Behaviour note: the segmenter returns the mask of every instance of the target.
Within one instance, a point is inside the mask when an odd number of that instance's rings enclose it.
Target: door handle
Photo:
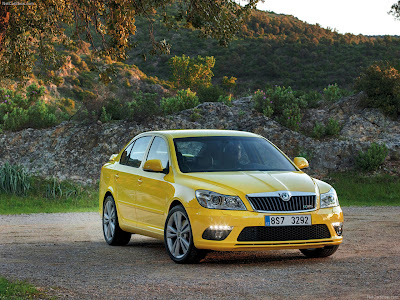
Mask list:
[[[138,183],[139,185],[143,183],[142,179],[138,179]]]
[[[117,173],[115,176],[115,179],[118,179],[119,177],[119,175]]]

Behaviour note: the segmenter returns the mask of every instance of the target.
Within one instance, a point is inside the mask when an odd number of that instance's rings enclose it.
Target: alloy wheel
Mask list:
[[[187,217],[180,211],[175,211],[170,217],[168,221],[166,234],[167,244],[169,251],[174,257],[174,258],[179,259],[185,256],[189,250],[191,238],[191,231],[190,224]]]

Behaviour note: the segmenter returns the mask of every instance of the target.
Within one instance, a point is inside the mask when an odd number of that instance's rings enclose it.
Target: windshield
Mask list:
[[[174,141],[179,167],[182,172],[211,172],[234,171],[296,171],[295,167],[270,143],[265,139],[254,137],[210,136],[212,137],[201,137],[179,138],[174,139]]]

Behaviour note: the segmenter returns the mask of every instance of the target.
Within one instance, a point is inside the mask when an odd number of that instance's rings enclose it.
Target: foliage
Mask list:
[[[207,87],[211,85],[211,79],[214,75],[211,70],[215,64],[215,60],[213,56],[201,57],[200,55],[195,58],[191,58],[183,54],[181,57],[175,56],[170,59],[171,73],[171,80],[174,84],[175,87],[180,89],[185,88],[190,88],[196,90],[200,87]]]
[[[193,108],[198,105],[199,105],[199,100],[195,92],[193,92],[189,89],[185,89],[187,90],[180,90],[178,91],[176,96],[161,99],[161,107],[162,111],[166,114],[170,114],[173,113],[187,109]]]
[[[284,87],[276,86],[273,88],[268,88],[265,92],[261,90],[256,91],[253,97],[254,107],[256,111],[260,112],[269,117],[275,117],[284,125],[293,130],[298,130],[301,122],[301,109],[306,107],[307,103],[303,97],[297,97],[297,96],[290,87],[286,88]]]
[[[284,107],[282,114],[280,118],[280,123],[293,130],[298,131],[300,126],[301,120],[301,115],[300,108],[297,103],[293,103],[289,104],[285,104]]]
[[[44,87],[39,87],[35,84],[29,85],[26,90],[26,96],[24,96],[20,93],[2,88],[0,88],[0,124],[5,129],[11,130],[15,131],[30,127],[33,128],[44,128],[53,126],[66,117],[66,115],[60,107],[60,110],[57,104],[48,104],[42,99],[45,91]]]
[[[384,162],[388,153],[388,149],[387,149],[386,145],[383,144],[381,145],[377,143],[372,143],[365,153],[360,151],[358,156],[356,159],[356,166],[360,169],[364,171],[373,171],[379,168]]]
[[[356,85],[356,89],[359,91],[364,91],[367,96],[363,100],[364,105],[367,107],[380,108],[387,114],[395,116],[400,114],[400,75],[399,71],[388,63],[375,63],[364,70],[364,71],[357,80]]]
[[[160,108],[158,102],[158,94],[154,93],[148,93],[134,92],[132,95],[134,100],[127,103],[127,118],[130,120],[140,121],[158,114],[160,113]]]
[[[230,93],[232,93],[236,86],[236,84],[237,78],[232,76],[229,78],[226,76],[225,75],[222,79],[222,87],[227,91]]]
[[[45,180],[46,186],[45,193],[45,197],[51,199],[55,199],[64,197],[65,198],[74,198],[78,197],[82,194],[84,189],[82,186],[66,181],[62,181],[57,178],[53,177],[52,178]]]
[[[0,169],[0,192],[11,194],[20,195],[26,195],[31,185],[31,179],[29,175],[22,166],[16,165],[10,165],[7,161]]]
[[[343,95],[343,94],[341,90],[336,83],[332,85],[330,84],[329,83],[328,87],[323,90],[324,99],[331,102],[339,100]]]
[[[113,59],[122,60],[127,59],[127,50],[137,45],[137,40],[131,37],[136,34],[136,18],[143,16],[147,19],[147,24],[138,26],[148,29],[146,43],[151,47],[150,54],[169,53],[171,45],[163,38],[158,42],[155,37],[153,25],[155,16],[169,28],[177,29],[179,24],[199,30],[203,37],[211,37],[218,40],[220,44],[226,45],[238,31],[244,19],[255,6],[259,0],[251,0],[244,6],[238,6],[234,0],[214,1],[178,1],[170,0],[152,1],[148,0],[138,1],[109,2],[87,1],[73,1],[51,2],[39,0],[32,5],[3,5],[1,13],[0,40],[0,74],[4,77],[28,77],[32,72],[36,58],[41,73],[59,69],[65,63],[65,56],[59,51],[60,45],[72,49],[85,51],[84,40],[91,44],[94,56],[109,56]]]
[[[196,93],[198,97],[200,102],[219,102],[218,100],[221,96],[225,96],[225,92],[220,86],[216,85],[210,85],[208,86],[200,86],[197,91]]]
[[[320,122],[316,122],[312,132],[312,136],[315,138],[320,139],[327,136],[338,136],[340,132],[341,128],[338,121],[332,118],[330,118],[325,126],[321,123]]]
[[[307,103],[307,108],[317,108],[319,104],[320,100],[322,100],[322,96],[319,92],[315,91],[311,91],[303,94],[299,96]]]

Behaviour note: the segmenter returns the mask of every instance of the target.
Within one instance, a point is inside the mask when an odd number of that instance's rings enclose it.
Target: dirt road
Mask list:
[[[132,237],[130,244],[124,247],[110,247],[103,241],[100,217],[95,213],[41,214],[14,216],[0,216],[0,275],[12,279],[24,279],[62,298],[77,299],[282,299],[400,299],[400,207],[386,207],[356,208],[344,208],[345,218],[344,242],[334,256],[323,259],[307,259],[297,250],[261,252],[210,253],[204,261],[197,265],[177,265],[170,260],[161,241],[136,235]]]

